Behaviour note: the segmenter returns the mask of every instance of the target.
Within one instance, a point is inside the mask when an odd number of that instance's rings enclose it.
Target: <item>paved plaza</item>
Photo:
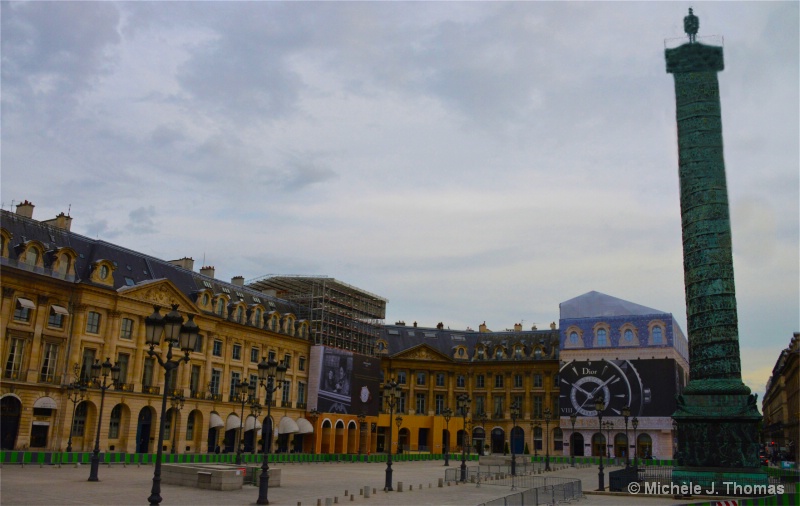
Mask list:
[[[270,466],[282,469],[281,486],[269,488],[269,499],[271,505],[308,506],[325,505],[328,497],[332,503],[375,506],[380,505],[476,505],[512,494],[510,486],[483,483],[479,486],[473,483],[438,487],[439,478],[444,478],[445,468],[441,461],[413,461],[393,464],[395,490],[398,482],[403,482],[403,492],[383,492],[385,464],[369,463],[325,463],[283,464]],[[88,483],[89,465],[70,466],[6,465],[0,469],[0,501],[4,506],[19,505],[146,505],[152,484],[153,466],[102,465],[99,470],[100,482]],[[566,467],[548,472],[546,476],[581,479],[585,496],[572,504],[587,505],[666,505],[687,503],[668,497],[651,497],[621,493],[592,493],[597,487],[597,467],[572,468]],[[162,484],[162,504],[203,505],[255,505],[259,488],[246,483],[241,490],[225,492]],[[366,498],[358,493],[366,485],[377,491]],[[457,467],[459,463],[451,463],[451,468]]]

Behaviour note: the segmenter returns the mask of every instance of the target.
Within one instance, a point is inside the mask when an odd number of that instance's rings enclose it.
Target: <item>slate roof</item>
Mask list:
[[[560,319],[583,318],[604,317],[638,315],[669,314],[667,312],[647,307],[628,301],[607,295],[596,291],[592,291],[561,303],[560,304]]]

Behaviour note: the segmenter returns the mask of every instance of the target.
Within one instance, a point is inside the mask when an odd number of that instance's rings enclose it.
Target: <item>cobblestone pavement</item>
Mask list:
[[[441,461],[399,462],[393,464],[393,492],[384,492],[385,464],[347,463],[283,464],[270,466],[282,469],[281,486],[269,488],[269,500],[271,505],[305,506],[325,505],[328,497],[333,504],[384,505],[476,505],[513,494],[509,486],[484,483],[479,486],[471,483],[438,487],[439,478],[444,478],[445,468]],[[148,504],[153,476],[153,466],[102,465],[99,469],[100,482],[88,482],[89,466],[28,466],[7,465],[0,467],[0,503],[5,506],[18,505],[138,505]],[[649,497],[642,495],[596,493],[598,477],[596,467],[574,468],[562,467],[544,475],[549,476],[581,479],[585,497],[571,503],[581,505],[662,505],[687,503],[667,496]],[[225,492],[162,484],[161,490],[162,504],[200,505],[247,505],[256,503],[258,487],[247,484],[240,490]],[[365,485],[376,490],[366,498],[358,493]],[[397,482],[403,482],[403,492],[398,491]]]

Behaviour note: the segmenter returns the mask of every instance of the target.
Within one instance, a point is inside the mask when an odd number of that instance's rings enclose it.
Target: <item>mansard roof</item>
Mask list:
[[[670,314],[667,312],[647,307],[628,301],[607,295],[596,291],[592,291],[561,303],[560,304],[560,319],[608,317],[638,315]]]

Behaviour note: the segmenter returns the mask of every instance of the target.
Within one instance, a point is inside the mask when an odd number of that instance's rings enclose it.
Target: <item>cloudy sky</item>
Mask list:
[[[36,204],[35,219],[70,212],[74,231],[166,259],[193,256],[196,266],[213,264],[220,279],[241,275],[248,280],[268,274],[327,275],[388,298],[387,321],[476,328],[484,320],[492,330],[557,322],[560,302],[593,290],[673,313],[685,330],[673,79],[665,72],[664,47],[682,43],[684,15],[691,4],[700,19],[700,34],[724,45],[726,68],[720,79],[744,378],[755,391],[762,391],[776,358],[800,326],[799,269],[798,3],[519,2],[417,3],[208,2],[2,2],[2,207],[27,199]]]

